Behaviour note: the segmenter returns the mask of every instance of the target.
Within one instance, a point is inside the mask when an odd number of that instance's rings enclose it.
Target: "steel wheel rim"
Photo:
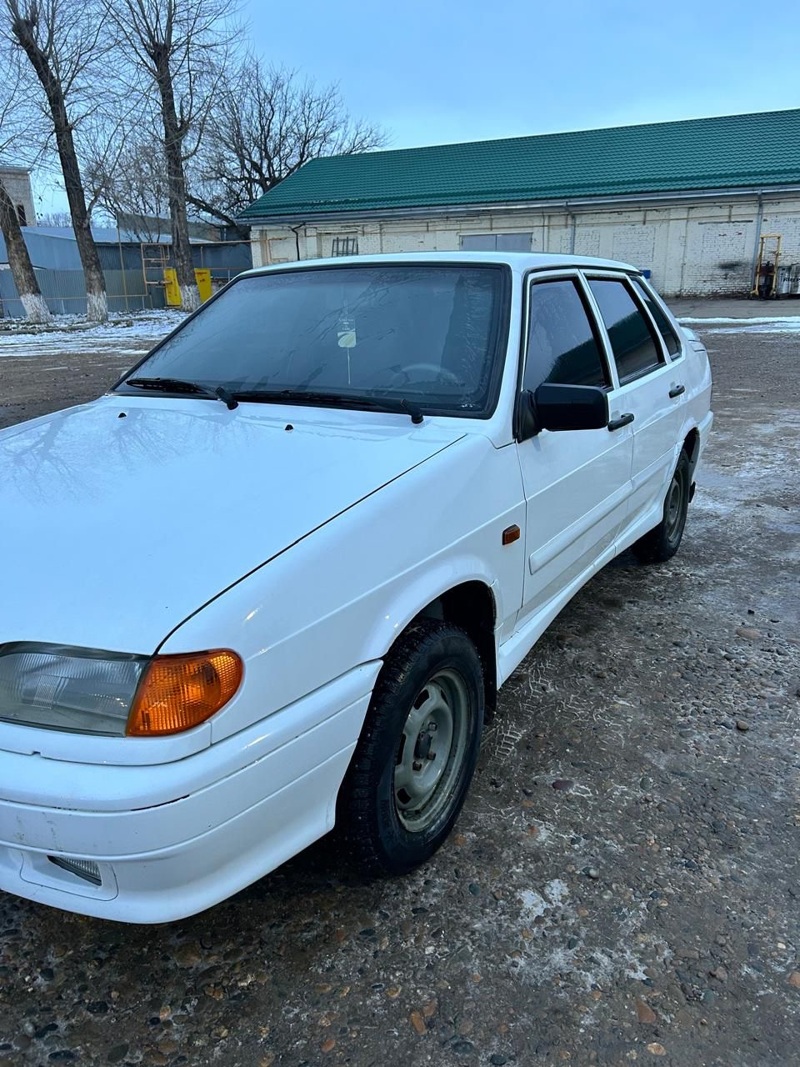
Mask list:
[[[667,497],[665,505],[665,513],[667,537],[672,542],[675,538],[680,528],[681,517],[683,508],[683,480],[676,474],[673,478]]]
[[[460,674],[447,668],[438,672],[422,686],[410,709],[402,730],[393,778],[395,809],[401,825],[410,832],[423,832],[436,823],[450,805],[463,765],[468,744],[470,704],[467,686]]]

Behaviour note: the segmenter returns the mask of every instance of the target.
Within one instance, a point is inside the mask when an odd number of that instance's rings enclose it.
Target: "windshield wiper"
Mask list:
[[[219,386],[213,391],[194,382],[174,378],[162,377],[141,377],[128,379],[121,384],[139,388],[165,392],[181,392],[205,397],[209,399],[219,400],[225,403],[229,410],[235,409],[238,405],[238,399],[223,386]]]
[[[234,395],[237,400],[270,403],[279,403],[320,404],[331,407],[395,412],[409,415],[414,425],[423,422],[423,412],[415,403],[404,398],[383,397],[379,398],[355,395],[311,391],[300,389],[284,389],[282,390],[265,390],[237,391]]]

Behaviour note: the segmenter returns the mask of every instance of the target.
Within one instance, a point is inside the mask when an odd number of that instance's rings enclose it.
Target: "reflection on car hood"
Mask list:
[[[404,416],[242,404],[234,411],[205,400],[110,397],[14,427],[0,434],[0,558],[4,570],[0,606],[0,641],[43,641],[142,653],[152,652],[172,628],[222,590],[377,489],[452,444],[462,435],[427,422],[416,427]]]

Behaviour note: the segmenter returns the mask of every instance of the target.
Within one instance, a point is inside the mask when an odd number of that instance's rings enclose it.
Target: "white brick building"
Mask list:
[[[654,283],[665,295],[746,294],[751,290],[761,235],[781,236],[781,265],[798,269],[782,274],[793,291],[800,286],[800,109],[785,111],[366,154],[313,161],[250,206],[242,218],[251,225],[254,265],[353,253],[496,248],[582,254],[624,260],[651,272]]]

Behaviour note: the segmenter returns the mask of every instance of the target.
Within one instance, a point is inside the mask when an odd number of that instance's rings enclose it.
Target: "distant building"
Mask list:
[[[124,239],[155,243],[171,242],[171,220],[167,218],[133,213],[120,213],[115,219]],[[230,227],[209,222],[199,222],[189,221],[188,226],[190,241],[216,242],[230,240],[242,240],[242,233],[233,237],[228,234]]]
[[[780,235],[782,265],[800,264],[800,109],[779,111],[331,157],[311,161],[246,209],[240,219],[251,226],[254,265],[349,254],[433,250],[515,250],[581,254],[623,260],[650,271],[656,286],[667,295],[746,293],[752,288],[761,236]],[[791,276],[797,286],[799,266]]]
[[[0,178],[16,210],[20,226],[36,226],[36,219],[30,177],[30,172],[28,168],[0,165]]]

